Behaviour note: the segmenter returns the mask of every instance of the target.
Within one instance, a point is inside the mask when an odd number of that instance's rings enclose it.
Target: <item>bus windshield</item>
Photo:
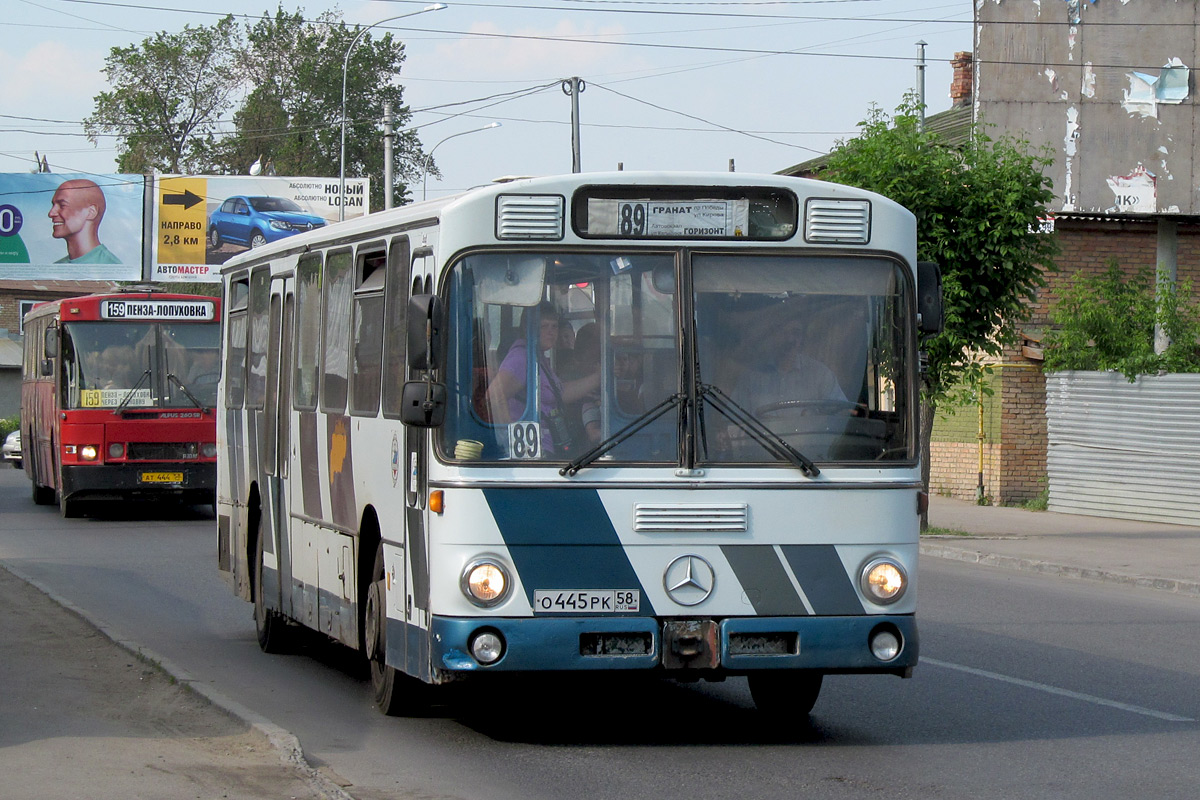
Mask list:
[[[910,300],[899,264],[884,258],[765,254],[651,252],[632,250],[624,253],[489,253],[466,256],[452,270],[449,297],[448,412],[440,443],[444,457],[461,460],[574,462],[582,456],[591,468],[636,463],[756,464],[797,463],[789,447],[813,462],[864,463],[914,458],[911,406],[913,357],[906,317]]]
[[[215,408],[220,365],[218,323],[171,323],[78,322],[64,324],[62,352],[63,408]]]

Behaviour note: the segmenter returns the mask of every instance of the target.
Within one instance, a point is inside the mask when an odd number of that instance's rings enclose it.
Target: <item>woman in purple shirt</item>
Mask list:
[[[558,341],[561,320],[556,308],[547,301],[538,306],[538,355],[537,372],[539,384],[536,401],[542,452],[548,455],[562,455],[572,449],[563,405],[578,402],[598,388],[600,379],[599,371],[565,383],[561,381],[549,361],[548,354]],[[514,422],[520,419],[528,403],[526,384],[529,357],[527,340],[523,337],[512,344],[488,388],[487,395],[494,423]]]

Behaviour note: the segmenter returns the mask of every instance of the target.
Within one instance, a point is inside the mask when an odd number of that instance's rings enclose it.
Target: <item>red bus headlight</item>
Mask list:
[[[124,457],[124,443],[114,442],[109,444],[108,449],[108,457],[112,459],[118,459]]]
[[[97,459],[98,455],[98,448],[94,445],[84,445],[79,448],[79,455],[82,461],[93,461]]]

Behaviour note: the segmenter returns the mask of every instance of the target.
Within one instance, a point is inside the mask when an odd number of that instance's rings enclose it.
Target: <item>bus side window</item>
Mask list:
[[[315,253],[300,257],[297,268],[297,300],[293,402],[295,409],[311,411],[317,408],[318,369],[321,337],[321,254]]]
[[[269,321],[269,271],[266,267],[253,270],[250,283],[249,346],[247,364],[247,379],[245,400],[247,408],[262,409],[266,398],[266,373]]]
[[[245,377],[247,330],[247,315],[249,295],[249,279],[243,276],[235,279],[231,282],[230,301],[228,312],[225,373],[226,377],[226,408],[242,408],[245,396]]]
[[[340,414],[345,411],[348,391],[348,374],[350,318],[353,287],[352,255],[349,249],[330,253],[326,261],[324,281],[324,328],[323,366],[321,396],[321,408],[323,412]]]
[[[384,319],[387,323],[384,332],[383,381],[383,409],[385,417],[398,418],[401,414],[403,385],[406,379],[405,349],[408,276],[410,257],[410,243],[408,237],[402,236],[392,240],[387,259],[384,291],[385,299]]]
[[[384,250],[358,255],[356,273],[356,287],[353,299],[351,357],[352,361],[351,378],[350,411],[354,415],[375,416],[379,409],[383,351],[384,293],[386,270]]]

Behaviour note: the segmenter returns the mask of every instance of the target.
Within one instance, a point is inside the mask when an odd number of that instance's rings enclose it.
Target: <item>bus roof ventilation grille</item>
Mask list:
[[[497,200],[496,234],[498,239],[521,240],[562,240],[564,233],[564,217],[565,199],[558,195],[500,195]]]
[[[806,206],[805,223],[805,241],[811,243],[866,244],[870,241],[870,201],[862,200],[809,199]]]

